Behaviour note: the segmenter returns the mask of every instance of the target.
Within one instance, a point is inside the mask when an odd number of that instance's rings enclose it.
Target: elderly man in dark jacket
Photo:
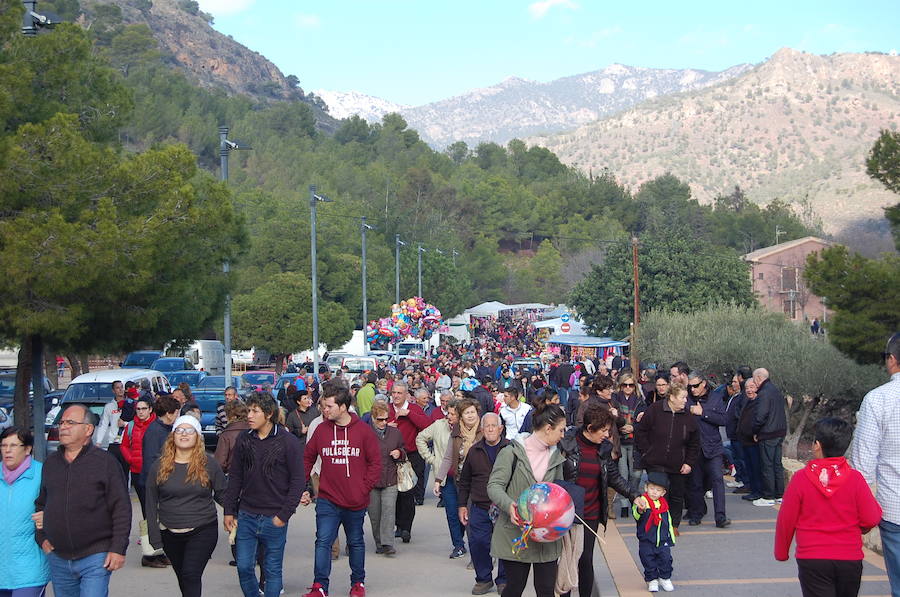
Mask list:
[[[678,383],[673,383],[665,400],[659,400],[648,407],[635,431],[635,443],[641,455],[643,465],[648,472],[655,471],[665,472],[669,475],[670,483],[668,498],[673,526],[677,534],[683,512],[687,479],[697,461],[700,449],[699,430],[696,416],[686,409],[687,397],[686,387]]]
[[[492,504],[487,492],[487,484],[496,458],[500,450],[510,443],[503,437],[503,425],[498,414],[491,412],[482,415],[481,426],[484,437],[470,448],[457,482],[460,521],[467,529],[469,548],[475,572],[476,581],[471,594],[478,595],[486,594],[494,588],[495,581],[492,577],[493,568],[490,547],[494,524],[490,511]],[[496,580],[497,592],[501,593],[506,581],[503,560],[499,560]]]
[[[762,367],[753,371],[753,378],[757,385],[758,403],[753,426],[753,432],[758,442],[759,446],[763,486],[763,498],[753,501],[754,505],[763,506],[770,506],[780,502],[784,492],[784,474],[782,462],[782,444],[787,431],[785,401],[782,392],[769,380],[769,372]]]
[[[704,495],[707,487],[712,488],[716,526],[723,529],[732,523],[726,516],[725,505],[725,492],[723,474],[723,460],[724,448],[719,428],[725,424],[724,388],[711,389],[706,377],[698,371],[694,371],[689,374],[689,392],[691,396],[688,402],[690,412],[697,417],[700,437],[700,451],[696,465],[690,474],[688,496],[688,521],[691,526],[699,525],[707,509]]]

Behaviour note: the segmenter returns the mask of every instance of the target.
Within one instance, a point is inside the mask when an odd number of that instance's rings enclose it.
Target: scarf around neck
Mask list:
[[[662,522],[662,513],[668,512],[669,508],[667,500],[663,496],[659,500],[659,505],[650,497],[648,493],[643,493],[650,506],[650,514],[645,525],[645,531],[649,532],[652,527],[659,526]]]
[[[31,455],[27,455],[20,465],[14,469],[9,469],[4,465],[2,466],[4,479],[7,484],[11,485],[31,466],[32,460]]]

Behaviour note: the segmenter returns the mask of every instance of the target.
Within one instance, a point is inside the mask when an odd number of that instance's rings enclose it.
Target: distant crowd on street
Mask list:
[[[634,366],[624,354],[548,353],[530,322],[505,320],[480,327],[473,339],[387,362],[357,376],[309,363],[293,363],[294,378],[241,398],[234,387],[226,388],[216,417],[216,452],[206,452],[200,411],[187,385],[162,396],[133,384],[112,383],[114,398],[99,417],[82,404],[65,404],[59,423],[59,448],[42,463],[32,458],[33,437],[30,431],[13,426],[0,433],[6,500],[0,500],[0,540],[8,548],[0,563],[0,597],[41,597],[51,581],[56,597],[107,596],[111,573],[123,566],[132,535],[132,493],[137,497],[141,515],[139,547],[143,567],[173,569],[183,596],[201,596],[204,570],[224,530],[243,597],[276,597],[282,593],[288,528],[298,507],[315,506],[315,540],[312,570],[301,573],[309,588],[304,597],[332,595],[331,562],[346,553],[350,562],[349,597],[366,595],[367,523],[378,557],[390,558],[417,541],[415,515],[430,491],[446,513],[448,558],[469,558],[473,595],[521,596],[530,579],[537,597],[594,593],[594,551],[610,519],[631,519],[648,592],[675,591],[674,550],[682,523],[728,528],[727,490],[760,508],[779,507],[773,557],[787,561],[793,540],[800,584],[804,597],[858,595],[862,574],[862,535],[878,525],[893,595],[900,595],[900,333],[888,338],[883,358],[891,380],[866,394],[854,427],[847,421],[831,417],[816,422],[812,461],[786,485],[781,451],[788,428],[784,395],[766,367],[736,364],[733,371],[711,375],[680,361],[664,367]],[[525,526],[519,496],[537,483],[557,483],[575,506],[576,524],[558,540],[513,549]]]

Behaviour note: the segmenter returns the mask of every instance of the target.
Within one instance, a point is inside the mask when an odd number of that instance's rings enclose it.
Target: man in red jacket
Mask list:
[[[826,594],[841,597],[857,596],[860,587],[863,555],[861,535],[880,523],[882,511],[862,475],[850,467],[843,455],[851,443],[852,429],[848,422],[836,418],[824,418],[815,425],[814,457],[803,470],[795,473],[785,493],[777,521],[774,549],[775,559],[785,562],[789,557],[789,550],[795,531],[797,535],[796,558],[803,597],[819,597]]]
[[[308,441],[304,453],[304,464],[308,483],[317,457],[321,457],[321,467],[316,505],[316,532],[314,574],[314,582],[305,597],[324,597],[328,595],[329,579],[332,565],[331,547],[337,536],[339,527],[343,524],[347,540],[351,573],[350,597],[365,597],[365,545],[363,526],[369,502],[369,494],[381,477],[380,444],[370,426],[363,423],[357,415],[350,412],[351,396],[345,384],[339,381],[323,383],[321,405],[324,419]],[[301,504],[308,505],[312,500],[308,490],[301,496]]]
[[[423,478],[425,471],[425,463],[423,457],[418,453],[415,441],[418,433],[430,425],[431,421],[419,405],[415,403],[409,393],[407,384],[402,381],[395,381],[391,389],[391,403],[389,407],[389,425],[398,428],[404,438],[404,446],[410,463],[419,479]],[[416,486],[411,491],[398,493],[396,511],[396,521],[398,529],[398,535],[405,544],[411,540],[411,528],[415,517],[416,495]]]

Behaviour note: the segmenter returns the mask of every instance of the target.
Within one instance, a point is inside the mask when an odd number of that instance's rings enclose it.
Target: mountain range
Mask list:
[[[743,64],[718,72],[689,69],[654,69],[612,64],[601,70],[562,78],[544,83],[511,77],[494,86],[473,90],[458,96],[420,106],[403,106],[357,92],[342,93],[320,90],[315,91],[328,105],[331,114],[339,119],[355,113],[372,122],[378,122],[385,113],[399,112],[424,140],[437,147],[444,147],[456,141],[464,141],[473,148],[480,142],[490,141],[503,144],[514,138],[563,131],[597,120],[656,97],[709,87],[731,79],[751,69],[753,65]]]
[[[740,76],[707,89],[650,100],[614,116],[579,127],[574,131],[527,139],[528,144],[544,146],[558,155],[564,162],[595,173],[607,170],[632,189],[668,171],[691,184],[693,197],[705,203],[739,185],[753,201],[765,203],[777,197],[816,213],[826,231],[860,247],[861,234],[886,238],[882,208],[896,203],[898,198],[865,174],[865,157],[882,129],[896,129],[900,122],[900,56],[881,54],[838,54],[822,56],[782,48],[768,60]],[[869,248],[890,250],[885,243]]]

